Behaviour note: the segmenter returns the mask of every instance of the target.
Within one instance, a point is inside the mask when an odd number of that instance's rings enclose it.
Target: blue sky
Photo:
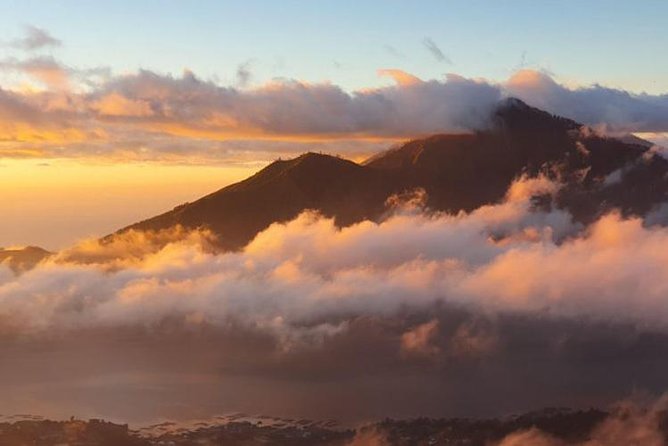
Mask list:
[[[3,13],[0,17],[0,38],[7,40],[20,36],[24,25],[34,25],[45,29],[65,43],[52,52],[66,64],[77,67],[109,66],[118,73],[145,68],[164,73],[179,74],[185,67],[205,78],[217,79],[224,84],[234,84],[238,66],[247,62],[255,85],[279,77],[314,81],[330,81],[351,90],[390,82],[375,76],[378,68],[399,68],[425,78],[441,78],[445,72],[455,72],[465,76],[503,80],[521,66],[546,70],[562,82],[577,84],[597,83],[638,92],[662,93],[668,90],[668,58],[664,56],[668,43],[668,2],[648,0],[640,2],[602,1],[311,1],[114,1],[1,1]],[[452,62],[438,61],[424,46],[424,38],[430,38]]]

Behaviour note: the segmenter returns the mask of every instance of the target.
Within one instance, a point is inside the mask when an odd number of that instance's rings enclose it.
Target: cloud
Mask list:
[[[402,353],[408,356],[429,357],[437,355],[441,350],[432,343],[438,335],[439,325],[439,321],[435,319],[428,322],[421,324],[414,328],[404,333],[401,337],[401,349]]]
[[[665,396],[646,406],[630,400],[619,403],[608,417],[594,429],[587,440],[575,443],[567,443],[535,428],[510,434],[501,441],[497,446],[516,446],[529,444],[539,446],[564,446],[568,444],[582,446],[624,446],[632,444],[640,444],[650,446],[661,446],[665,444],[664,419],[667,407],[667,400]]]
[[[238,66],[236,73],[237,85],[241,87],[246,87],[249,83],[252,77],[252,74],[250,69],[252,64],[252,60],[248,60]]]
[[[501,441],[497,446],[521,446],[525,445],[540,446],[564,446],[567,444],[558,439],[535,428],[533,428],[528,430],[512,433]]]
[[[451,59],[446,55],[443,52],[433,40],[429,37],[425,37],[422,42],[425,47],[435,59],[439,62],[448,64],[452,64]]]
[[[533,70],[519,70],[506,82],[505,87],[509,95],[515,96],[536,107],[603,129],[620,132],[658,132],[668,130],[668,95],[632,94],[626,91],[597,85],[575,88],[568,88],[559,84],[545,73]]]
[[[69,88],[69,77],[67,71],[51,58],[37,58],[25,62],[21,64],[20,68],[50,88],[54,88],[60,90],[64,90]]]
[[[551,405],[603,404],[627,394],[632,385],[655,393],[665,382],[668,329],[665,307],[668,230],[610,214],[588,228],[578,227],[563,211],[538,212],[530,204],[533,194],[555,193],[559,186],[543,178],[521,178],[510,188],[504,202],[457,215],[431,213],[414,199],[379,223],[365,222],[341,229],[330,219],[308,212],[289,222],[271,225],[240,252],[216,253],[206,232],[176,229],[154,233],[131,232],[101,241],[85,241],[46,260],[32,270],[16,275],[5,269],[0,275],[0,353],[13,357],[12,368],[0,370],[0,388],[6,396],[0,409],[24,407],[26,391],[43,377],[38,354],[48,348],[50,379],[59,382],[47,391],[58,401],[73,392],[80,396],[58,407],[67,411],[82,401],[104,414],[111,414],[115,399],[99,398],[105,383],[86,388],[93,376],[107,379],[119,398],[141,399],[141,413],[170,414],[166,393],[136,392],[139,376],[146,375],[163,390],[171,380],[187,381],[185,394],[168,396],[172,401],[215,413],[224,401],[228,410],[246,410],[261,402],[268,412],[361,420],[379,416],[440,415],[490,415]],[[92,350],[105,359],[92,363],[86,360]]]
[[[483,321],[473,319],[460,325],[452,336],[451,342],[453,355],[460,357],[471,357],[471,358],[488,356],[493,353],[498,346],[498,342],[497,335],[494,331],[493,327]]]
[[[182,246],[196,246],[205,251],[212,251],[216,239],[214,235],[207,230],[195,231],[188,231],[180,226],[175,226],[171,228],[157,231],[143,231],[129,230],[117,235],[111,236],[101,239],[90,239],[84,240],[69,248],[61,251],[50,260],[58,264],[97,265],[107,271],[115,271],[134,266],[140,265],[149,257],[158,253],[168,245],[175,244]]]
[[[0,69],[16,71],[24,74],[38,81],[48,88],[58,91],[67,90],[70,86],[70,75],[69,70],[53,58],[49,56],[43,56],[20,60],[10,58],[0,62]]]
[[[31,25],[27,25],[25,28],[25,35],[23,38],[17,39],[12,42],[12,46],[29,51],[32,51],[44,48],[53,47],[58,47],[62,45],[62,42],[58,39],[52,36],[47,30]]]
[[[0,123],[0,140],[7,143],[2,151],[3,156],[14,157],[41,157],[48,153],[49,147],[95,140],[100,136],[94,126],[84,125],[75,125],[72,121],[72,114],[68,109],[75,104],[67,94],[60,92],[43,96],[39,93],[29,97],[20,93],[0,89],[0,115],[3,119]]]
[[[408,86],[417,84],[422,83],[422,80],[415,76],[402,70],[394,69],[381,69],[376,73],[380,76],[388,76],[392,78],[398,85],[403,86]]]
[[[42,56],[24,59],[8,58],[0,62],[0,70],[16,74],[28,83],[6,89],[0,99],[0,109],[4,110],[0,139],[11,143],[0,149],[3,156],[75,157],[120,158],[189,162],[230,162],[261,156],[265,161],[303,151],[299,146],[364,157],[401,140],[436,133],[463,133],[488,128],[492,111],[503,97],[516,96],[531,104],[613,133],[639,131],[660,133],[668,127],[668,99],[663,95],[634,94],[599,86],[571,88],[559,84],[543,72],[520,70],[506,82],[499,83],[447,74],[444,79],[423,80],[412,74],[395,68],[380,69],[377,74],[390,77],[396,82],[392,85],[349,92],[332,83],[310,83],[293,80],[282,80],[245,88],[223,86],[213,81],[201,79],[188,70],[178,77],[147,71],[116,75],[105,69],[82,70],[66,66],[51,57]],[[251,77],[247,63],[240,67],[239,87]]]
[[[385,435],[378,429],[374,427],[370,426],[359,429],[356,433],[354,438],[346,446],[387,446],[390,444]]]
[[[91,104],[92,108],[101,115],[105,116],[128,117],[148,117],[153,115],[153,111],[149,102],[141,100],[131,100],[117,93],[113,92],[102,97]]]
[[[401,59],[405,59],[406,56],[400,51],[392,45],[386,44],[387,45],[383,45],[383,49],[389,54],[397,58]]]
[[[231,88],[220,87],[197,78],[191,73],[185,73],[182,78],[163,77],[149,72],[142,72],[136,76],[128,76],[109,84],[101,94],[117,93],[128,99],[150,102],[155,113],[151,121],[131,121],[127,122],[182,137],[248,136],[263,137],[319,137],[323,138],[379,136],[388,137],[418,133],[430,133],[439,129],[462,130],[475,126],[484,126],[490,109],[501,97],[496,89],[485,84],[450,75],[446,84],[434,81],[399,85],[376,90],[358,92],[352,95],[331,84],[309,84],[296,81],[275,82],[255,89],[242,92]]]
[[[50,327],[63,315],[75,325],[101,322],[114,324],[129,321],[140,314],[133,311],[134,303],[144,305],[144,299],[126,300],[121,297],[132,289],[140,291],[140,295],[163,295],[159,309],[155,314],[141,313],[150,318],[146,323],[156,322],[167,315],[163,310],[190,311],[200,305],[206,305],[197,311],[221,321],[234,314],[235,304],[259,305],[252,323],[289,330],[290,323],[349,312],[367,314],[390,314],[405,304],[423,307],[441,299],[440,290],[458,303],[486,303],[484,288],[497,286],[495,281],[516,279],[505,263],[513,255],[537,255],[553,250],[552,236],[579,230],[561,210],[546,214],[531,212],[530,196],[553,186],[540,178],[519,180],[512,186],[504,203],[481,208],[468,215],[425,215],[414,209],[399,208],[400,213],[379,224],[366,222],[338,230],[332,220],[308,212],[286,224],[274,224],[257,236],[242,253],[216,254],[212,252],[211,235],[205,232],[188,232],[180,228],[152,233],[130,232],[101,241],[86,241],[53,257],[45,264],[0,288],[0,301],[5,302],[4,311],[18,310],[13,319],[22,321],[25,329]],[[100,299],[72,314],[41,310],[33,321],[30,296],[59,293],[51,279],[62,274],[66,277],[82,276],[77,282],[86,289],[87,284],[99,283]],[[425,347],[437,325],[423,327],[405,337],[406,346]],[[598,225],[586,243],[611,238],[615,229],[605,228],[601,237],[596,229],[607,225],[607,221]],[[196,291],[197,299],[181,299],[182,292],[190,293],[206,283],[214,285],[213,289]],[[189,285],[183,288],[169,276],[178,270],[178,277],[188,276]],[[68,286],[66,295],[57,298],[78,299],[78,286]],[[520,302],[499,300],[499,305],[524,310]],[[622,222],[611,216],[609,225],[636,226],[634,222]],[[274,292],[283,295],[279,302],[264,307],[264,299],[275,299]],[[241,295],[217,292],[225,288],[244,290]],[[531,311],[543,304],[539,298],[525,309]],[[511,293],[496,291],[493,295],[497,299]],[[217,302],[226,296],[233,300],[219,306]],[[326,322],[316,330],[339,325]],[[511,272],[504,275],[495,274],[495,268]],[[556,249],[563,250],[576,244],[572,242]],[[219,267],[226,271],[221,275],[215,272]],[[108,271],[119,271],[109,278]],[[539,265],[550,264],[546,258]],[[360,292],[368,297],[359,300]],[[504,237],[513,241],[503,244]],[[503,285],[512,291],[513,285]]]

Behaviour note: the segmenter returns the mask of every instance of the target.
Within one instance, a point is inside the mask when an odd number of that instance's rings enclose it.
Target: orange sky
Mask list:
[[[21,160],[2,159],[0,163],[0,170],[3,186],[0,190],[0,202],[2,206],[2,217],[0,221],[0,246],[37,245],[49,249],[56,249],[65,247],[82,237],[104,235],[126,225],[167,210],[179,204],[199,197],[252,174],[258,167],[196,166],[131,163],[125,164],[94,164],[62,159],[43,160],[39,159]]]

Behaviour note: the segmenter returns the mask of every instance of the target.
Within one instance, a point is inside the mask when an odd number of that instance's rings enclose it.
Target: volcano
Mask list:
[[[165,213],[129,226],[121,230],[158,230],[177,225],[192,229],[205,227],[217,234],[222,250],[239,250],[272,223],[289,221],[308,208],[335,219],[336,225],[345,226],[364,220],[378,220],[387,212],[387,197],[422,188],[426,193],[426,206],[432,210],[452,213],[465,212],[502,200],[510,184],[519,177],[545,175],[563,184],[555,199],[548,202],[537,201],[537,205],[557,207],[569,211],[576,221],[586,224],[616,208],[623,216],[644,215],[668,198],[668,161],[652,149],[652,144],[636,137],[613,137],[602,135],[575,121],[534,108],[515,98],[509,98],[499,103],[490,116],[488,128],[465,134],[438,134],[414,140],[376,155],[360,164],[339,157],[315,153],[307,153],[291,160],[277,160],[247,179],[219,190],[191,203],[185,203]]]

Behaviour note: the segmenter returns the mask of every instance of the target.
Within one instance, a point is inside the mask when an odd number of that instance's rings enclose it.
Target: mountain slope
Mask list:
[[[571,211],[577,219],[586,222],[613,208],[618,208],[625,214],[645,214],[654,204],[664,201],[668,196],[668,184],[664,175],[668,170],[668,161],[649,152],[649,145],[643,140],[628,142],[598,135],[580,124],[533,108],[516,99],[510,99],[500,104],[493,116],[493,126],[490,130],[467,135],[435,135],[425,139],[415,140],[370,161],[366,166],[387,171],[406,188],[422,186],[428,192],[430,208],[454,212],[461,210],[470,211],[482,205],[500,200],[513,180],[523,174],[531,176],[544,173],[566,183],[559,197],[559,205]],[[613,173],[620,178],[613,184],[607,177]]]
[[[565,183],[556,204],[567,209],[580,221],[588,222],[613,208],[619,208],[623,214],[643,214],[668,198],[668,161],[650,151],[650,145],[639,139],[622,140],[600,136],[580,124],[531,107],[516,99],[507,99],[493,112],[490,129],[469,134],[437,135],[412,141],[374,157],[361,165],[339,158],[310,152],[294,159],[276,161],[252,177],[158,216],[123,229],[156,230],[179,224],[189,228],[206,227],[219,234],[222,249],[240,249],[269,224],[290,220],[306,209],[313,209],[336,219],[337,224],[346,225],[366,219],[378,219],[385,210],[385,202],[389,195],[420,187],[428,193],[427,205],[434,210],[453,212],[466,211],[501,200],[512,181],[522,175],[547,174]]]
[[[193,202],[178,207],[173,210],[130,227],[134,229],[151,230],[164,228],[179,224],[189,228],[206,227],[219,234],[221,247],[225,249],[238,249],[247,243],[260,231],[272,223],[290,220],[306,209],[316,209],[326,215],[335,217],[338,224],[345,225],[379,215],[389,191],[387,184],[379,174],[350,161],[326,155],[307,153],[295,159],[276,161],[258,173],[245,180],[227,187]]]
[[[32,246],[27,246],[29,247],[14,249],[0,249],[0,264],[6,265],[16,273],[22,272],[31,269],[40,262],[46,258],[52,255],[52,253],[41,248]]]

